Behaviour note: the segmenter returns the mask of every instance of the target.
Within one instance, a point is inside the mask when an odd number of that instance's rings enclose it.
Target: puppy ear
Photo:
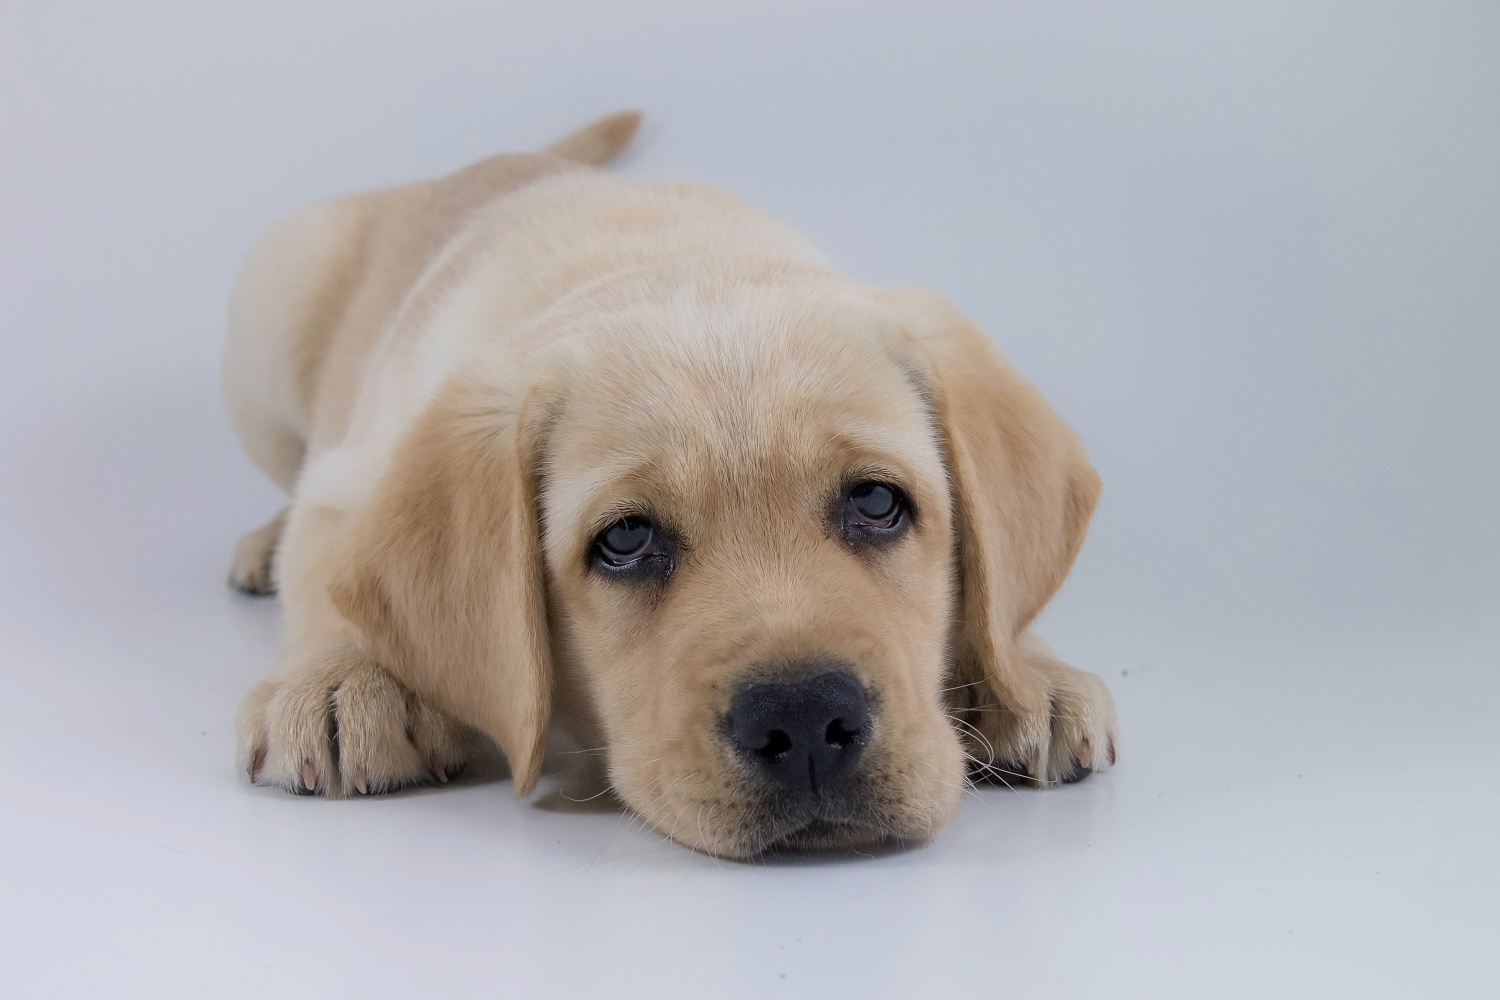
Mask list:
[[[477,385],[448,384],[401,442],[378,492],[352,528],[346,565],[328,589],[336,608],[358,628],[366,654],[435,706],[493,736],[506,753],[518,796],[530,793],[539,775],[550,705],[551,667],[536,502],[535,435],[529,429],[528,415],[540,407],[534,397],[510,410]]]
[[[1023,631],[1061,586],[1081,545],[1100,492],[1100,481],[1076,436],[1038,392],[1013,369],[992,341],[947,300],[926,291],[886,293],[924,359],[930,400],[943,437],[952,491],[960,573],[959,622],[956,653],[962,673],[983,672],[998,699],[1020,712],[1046,711],[1048,697],[1045,685],[1016,647]]]

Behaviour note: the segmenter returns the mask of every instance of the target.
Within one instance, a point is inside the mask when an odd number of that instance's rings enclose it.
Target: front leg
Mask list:
[[[1028,665],[1039,675],[1048,693],[1048,709],[1037,712],[1018,712],[995,698],[987,681],[964,678],[952,689],[951,711],[974,766],[975,777],[1009,784],[1025,782],[1044,787],[1080,780],[1095,771],[1116,763],[1116,719],[1112,697],[1099,676],[1075,668],[1060,660],[1045,642],[1028,631],[1017,644]]]
[[[340,509],[299,503],[271,523],[284,525],[276,542],[276,566],[289,642],[270,678],[255,686],[242,700],[238,717],[239,763],[253,783],[335,798],[387,791],[411,784],[446,780],[466,762],[470,745],[467,728],[427,703],[366,655],[328,597],[328,581],[342,563],[348,516]]]
[[[279,786],[292,792],[321,794],[333,798],[388,791],[410,784],[447,781],[468,759],[464,727],[411,692],[383,669],[352,648],[299,658],[292,669],[259,684],[248,693],[240,706],[239,725],[241,763],[253,783]]]

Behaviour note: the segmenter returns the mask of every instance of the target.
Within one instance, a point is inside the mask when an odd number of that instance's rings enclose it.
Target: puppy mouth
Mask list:
[[[869,845],[886,839],[886,833],[873,825],[838,820],[812,819],[801,826],[781,835],[766,846],[762,853],[804,853],[836,850]]]
[[[792,805],[783,801],[773,806],[760,825],[760,846],[755,854],[800,853],[842,850],[873,845],[892,838],[896,825],[868,803],[816,799]]]

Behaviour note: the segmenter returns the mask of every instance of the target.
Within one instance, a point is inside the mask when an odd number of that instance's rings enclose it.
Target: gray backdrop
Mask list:
[[[1476,989],[1495,974],[1493,909],[1472,893],[1496,876],[1494,753],[1500,572],[1500,6],[1493,3],[667,3],[0,4],[0,639],[0,776],[35,830],[10,833],[8,933],[33,974],[159,987],[179,960],[153,949],[152,920],[218,926],[178,895],[98,928],[125,979],[97,979],[47,950],[78,898],[44,877],[122,835],[135,787],[170,783],[240,796],[238,809],[282,809],[235,784],[227,725],[236,699],[275,653],[275,607],[228,598],[221,587],[233,538],[273,513],[280,499],[237,450],[215,387],[225,301],[237,264],[260,228],[298,205],[338,193],[443,172],[496,150],[534,148],[596,115],[627,106],[646,110],[648,124],[620,171],[715,182],[802,230],[858,279],[939,288],[981,323],[1079,431],[1106,484],[1090,538],[1041,630],[1071,659],[1108,677],[1121,703],[1124,759],[1118,801],[1195,781],[1219,789],[1268,780],[1267,809],[1292,801],[1293,773],[1324,767],[1328,792],[1408,767],[1413,799],[1441,778],[1444,814],[1368,800],[1372,850],[1406,858],[1415,889],[1389,898],[1377,874],[1338,890],[1360,928],[1289,960],[1301,984],[1364,967],[1368,994],[1423,983]],[[1122,900],[1101,981],[1147,988],[1164,945]],[[1221,975],[1253,992],[1278,981],[1235,978],[1255,936],[1207,936],[1198,993]],[[1260,862],[1290,910],[1300,876],[1268,853]],[[1317,798],[1289,808],[1282,846],[1317,837],[1300,823]],[[1187,880],[1222,878],[1230,900],[1239,858],[1219,857]],[[231,921],[203,954],[257,938]],[[975,944],[1030,941],[1024,928],[997,925]],[[1065,993],[1093,981],[1060,972],[1041,986]],[[1160,905],[1189,937],[1200,911]],[[1163,831],[1190,829],[1198,808],[1187,802]],[[1378,833],[1397,814],[1409,834]],[[108,904],[128,915],[135,889]]]

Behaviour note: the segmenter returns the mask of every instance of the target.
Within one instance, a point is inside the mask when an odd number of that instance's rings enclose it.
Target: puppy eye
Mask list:
[[[854,520],[866,525],[877,527],[890,527],[899,513],[899,496],[893,488],[882,483],[866,482],[855,485],[849,492],[849,508]]]
[[[883,540],[894,537],[905,525],[908,505],[906,497],[897,487],[876,481],[862,481],[852,485],[846,492],[843,507],[842,525],[845,536],[850,542]]]
[[[656,529],[648,519],[640,517],[626,517],[612,524],[596,537],[594,547],[598,560],[607,567],[614,569],[623,569],[633,567],[653,557],[665,555],[664,546]]]
[[[598,544],[601,555],[615,565],[622,565],[638,560],[647,554],[653,543],[655,534],[649,521],[642,518],[630,517],[616,522],[599,535]]]

